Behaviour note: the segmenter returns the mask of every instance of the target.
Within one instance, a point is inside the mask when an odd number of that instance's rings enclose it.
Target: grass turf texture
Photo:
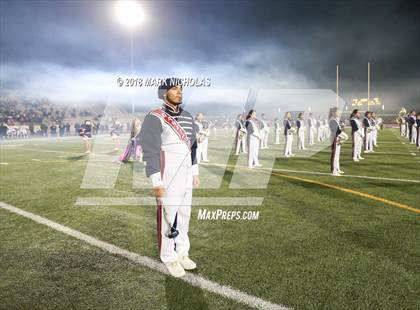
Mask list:
[[[231,189],[232,167],[221,171],[223,178],[220,188],[195,190],[194,196],[207,197],[244,196],[265,197],[261,207],[227,206],[193,207],[190,234],[192,247],[190,255],[199,265],[197,273],[211,280],[272,302],[299,309],[335,308],[418,309],[420,286],[420,231],[418,214],[369,199],[282,176],[271,175],[266,189]],[[1,308],[57,308],[244,309],[244,306],[201,290],[90,246],[43,226],[0,209],[0,292]],[[140,206],[75,206],[76,197],[125,197],[150,195],[152,191],[132,188],[132,164],[121,167],[114,190],[82,189],[81,184],[89,158],[83,154],[83,142],[75,137],[61,140],[18,140],[1,142],[0,161],[9,165],[0,165],[0,200],[131,251],[157,259],[155,224],[155,208]],[[363,155],[365,160],[358,163],[351,162],[351,141],[343,145],[341,167],[347,174],[380,177],[420,180],[419,164],[420,154],[413,145],[405,144],[394,128],[380,131],[377,153]],[[285,174],[323,182],[367,193],[418,208],[419,183],[280,172]],[[262,163],[266,165],[272,152],[279,154],[273,168],[306,171],[329,172],[330,149],[326,148],[307,158],[303,152],[296,152],[300,157],[286,159],[281,157],[282,144],[261,152]],[[198,208],[233,210],[260,210],[259,221],[198,221]],[[220,145],[232,143],[228,138],[217,142],[211,139],[209,157],[212,162],[219,162]],[[113,144],[102,144],[98,151],[116,157],[119,152],[111,152]],[[230,155],[226,160],[232,165],[245,163],[243,156]]]

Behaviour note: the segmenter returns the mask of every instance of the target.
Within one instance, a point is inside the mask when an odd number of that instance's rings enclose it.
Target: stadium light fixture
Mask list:
[[[120,24],[126,27],[132,31],[140,25],[145,19],[145,15],[144,11],[137,1],[131,0],[121,0],[116,3],[115,8],[115,13],[116,17]]]

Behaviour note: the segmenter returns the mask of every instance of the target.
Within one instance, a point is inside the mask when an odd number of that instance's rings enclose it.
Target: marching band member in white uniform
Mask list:
[[[417,139],[417,135],[416,116],[416,112],[414,111],[410,111],[410,112],[408,120],[408,124],[409,140],[410,144],[416,144]]]
[[[323,140],[329,139],[327,138],[330,138],[331,132],[329,129],[329,119],[325,118],[324,121],[324,128],[323,135],[324,133]]]
[[[308,143],[309,145],[313,145],[314,143],[314,136],[316,132],[316,122],[315,118],[314,118],[312,113],[309,114],[308,123],[309,132],[308,141],[309,139]]]
[[[197,140],[197,162],[200,163],[201,161],[205,162],[209,162],[208,157],[208,137],[210,136],[209,125],[207,121],[205,120],[202,112],[198,112],[196,116],[195,123],[198,129],[196,136]]]
[[[260,145],[260,141],[261,137],[259,127],[256,118],[256,111],[251,109],[248,114],[246,118],[246,124],[245,126],[247,130],[247,134],[248,156],[248,168],[260,167],[263,166],[259,164],[258,156]]]
[[[365,153],[367,153],[374,152],[373,147],[373,142],[372,135],[373,127],[371,118],[372,112],[368,111],[366,111],[365,114],[365,116],[363,120],[363,123],[365,134],[364,142],[365,146]]]
[[[330,140],[332,148],[331,163],[330,161],[331,167],[331,174],[334,176],[339,176],[344,173],[340,168],[340,158],[341,144],[348,138],[346,134],[342,131],[339,121],[339,112],[337,107],[330,108],[329,117],[329,127],[331,132],[330,136]]]
[[[269,126],[266,119],[266,116],[263,112],[261,115],[260,123],[259,121],[261,138],[260,143],[260,148],[263,149],[268,149],[268,142],[269,130]]]
[[[242,114],[238,114],[235,125],[237,129],[237,133],[235,139],[235,146],[236,144],[235,153],[237,155],[239,155],[241,148],[243,153],[247,153],[246,148],[247,150],[246,144],[247,136],[247,132]]]
[[[291,114],[290,112],[286,112],[284,120],[284,134],[285,138],[284,157],[288,157],[296,155],[292,153],[293,135],[296,131],[292,126]]]
[[[420,148],[420,113],[418,113],[416,119],[417,131],[417,135],[416,144],[417,148]]]
[[[279,119],[277,118],[276,117],[274,121],[275,137],[275,144],[280,144],[280,136],[282,129],[282,127]]]
[[[374,127],[372,139],[373,139],[373,146],[376,147],[378,146],[377,141],[378,133],[381,127],[382,119],[377,117],[376,113],[373,112],[372,115],[372,119],[374,123]]]
[[[298,114],[298,118],[296,122],[298,141],[298,149],[302,150],[306,150],[305,145],[305,134],[306,130],[305,121],[303,116],[303,112],[302,112]]]
[[[403,112],[400,112],[400,113],[397,119],[397,123],[399,124],[400,131],[400,135],[404,137],[406,135],[405,130],[405,116]]]
[[[362,125],[360,121],[360,112],[356,108],[352,113],[350,119],[350,123],[352,130],[352,142],[353,140],[352,149],[352,155],[353,161],[357,162],[364,159],[361,155],[362,151],[363,144],[364,132]]]
[[[196,156],[196,128],[192,115],[180,107],[182,100],[182,88],[181,79],[171,78],[166,80],[158,89],[158,97],[164,101],[163,106],[155,109],[147,114],[140,132],[140,142],[146,163],[146,174],[151,180],[153,185],[158,207],[157,212],[158,243],[160,258],[167,268],[170,274],[175,277],[181,277],[185,275],[185,270],[195,269],[196,265],[189,257],[190,242],[188,235],[192,198],[192,187],[199,187],[198,167]]]
[[[322,142],[323,140],[324,132],[323,134],[324,128],[324,124],[321,115],[317,121],[317,140],[318,142]]]

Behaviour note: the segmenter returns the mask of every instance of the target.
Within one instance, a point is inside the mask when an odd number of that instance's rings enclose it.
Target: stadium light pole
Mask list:
[[[134,31],[138,28],[145,18],[145,14],[142,8],[137,1],[133,0],[120,0],[115,3],[115,16],[120,24],[129,30],[130,34],[130,70],[131,78],[133,75],[133,57]],[[132,113],[134,116],[134,105],[132,93],[133,90],[131,90],[130,95]]]
[[[336,65],[336,107],[338,107],[338,103],[339,91],[339,67],[340,66]]]
[[[367,107],[368,109],[366,110],[369,110],[370,100],[370,62],[368,62],[368,85],[367,100]]]

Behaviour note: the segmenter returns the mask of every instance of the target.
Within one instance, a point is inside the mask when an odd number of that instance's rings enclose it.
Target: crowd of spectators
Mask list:
[[[105,133],[109,131],[109,124],[100,125],[101,115],[85,109],[69,108],[65,106],[55,106],[46,100],[42,101],[31,102],[16,100],[5,99],[0,101],[0,138],[26,138],[30,136],[63,136],[78,135],[81,127],[85,119],[90,119],[94,125],[93,128],[95,134]]]

